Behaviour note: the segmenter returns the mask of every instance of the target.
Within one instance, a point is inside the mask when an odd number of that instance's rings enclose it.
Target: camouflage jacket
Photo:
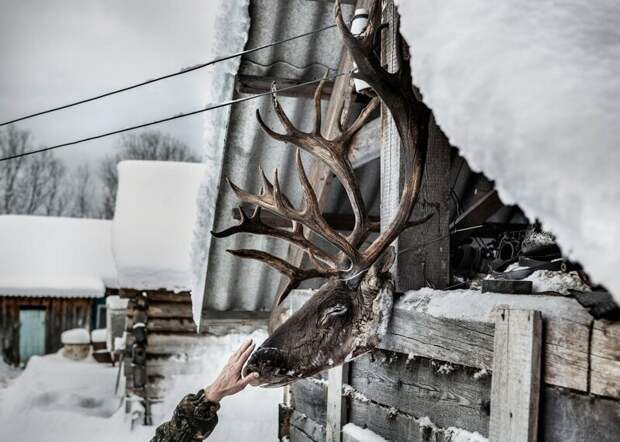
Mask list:
[[[209,436],[218,422],[217,412],[219,409],[219,404],[207,401],[204,396],[204,391],[200,390],[197,394],[190,394],[184,397],[177,406],[171,420],[162,424],[156,429],[156,433],[151,442],[191,442],[203,440]]]

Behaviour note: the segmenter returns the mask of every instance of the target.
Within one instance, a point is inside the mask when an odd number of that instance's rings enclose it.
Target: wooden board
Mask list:
[[[616,398],[620,398],[620,323],[613,323],[604,320],[594,321],[592,331],[591,354],[590,388],[592,393]]]
[[[304,442],[308,441],[317,442],[321,442],[326,440],[326,428],[304,414],[293,410],[290,420],[290,425],[289,429],[291,442]]]
[[[148,318],[181,318],[192,319],[192,307],[191,303],[173,302],[162,302],[149,300],[147,311]]]
[[[346,408],[346,399],[342,394],[343,384],[348,383],[348,378],[349,364],[343,364],[328,371],[327,413],[326,442],[341,442],[342,436],[342,428],[346,422],[347,417]]]
[[[483,435],[488,435],[488,429],[491,375],[482,376],[477,379],[473,376],[478,370],[454,365],[453,371],[442,374],[438,373],[443,363],[436,363],[428,359],[419,357],[410,359],[404,354],[396,354],[379,350],[373,354],[356,359],[352,364],[350,385],[371,401],[395,408],[413,416],[428,416],[432,422],[441,427],[455,426],[470,431],[476,431]]]
[[[490,440],[501,442],[520,442],[537,440],[542,346],[542,320],[540,311],[504,309],[498,312],[495,328],[493,373],[491,397],[491,410],[489,432]]]
[[[290,387],[292,406],[295,410],[306,415],[311,419],[322,425],[326,425],[327,417],[326,419],[327,411],[326,405],[327,403],[327,387],[325,384],[306,379],[294,382]]]

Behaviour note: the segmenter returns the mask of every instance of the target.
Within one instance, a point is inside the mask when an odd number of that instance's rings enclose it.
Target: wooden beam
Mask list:
[[[355,169],[359,168],[372,161],[380,158],[381,150],[381,118],[376,118],[365,125],[352,139],[350,149],[351,147],[350,160]]]
[[[491,407],[489,431],[489,439],[498,442],[532,442],[537,440],[541,363],[542,319],[539,311],[502,309],[498,312],[495,328],[493,373],[491,393]]]
[[[598,395],[620,398],[620,323],[603,320],[599,320],[594,322],[592,330],[591,343],[591,357],[590,386],[591,392]]]
[[[432,212],[433,217],[427,222],[419,226],[405,230],[394,243],[398,254],[395,265],[394,276],[397,290],[402,291],[429,286],[436,288],[446,288],[450,283],[449,249],[450,245],[449,223],[450,177],[450,144],[432,117],[429,125],[428,150],[424,174],[419,198],[412,215],[414,219],[423,217]],[[405,176],[405,154],[393,119],[386,106],[382,103],[381,110],[382,133],[381,170],[381,221],[382,229],[388,226],[398,210],[402,191],[406,180],[413,178]],[[391,72],[398,71],[397,41],[399,37],[399,18],[393,0],[389,0],[384,3],[383,20],[391,26],[382,32],[381,62]]]
[[[303,83],[308,80],[303,80],[279,78],[271,76],[262,76],[238,74],[236,77],[236,93],[255,94],[262,93],[270,91],[272,83],[276,82],[278,89],[288,88]],[[310,84],[283,91],[277,95],[281,96],[288,97],[313,98],[317,84]],[[334,87],[334,82],[329,80],[325,84],[322,95],[322,99],[328,100]]]

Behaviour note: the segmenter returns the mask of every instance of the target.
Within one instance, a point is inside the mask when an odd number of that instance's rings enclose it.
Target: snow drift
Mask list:
[[[565,253],[582,263],[597,281],[606,285],[620,299],[620,190],[617,175],[620,164],[620,100],[620,4],[614,0],[602,0],[593,4],[584,0],[499,2],[491,3],[481,0],[436,2],[398,1],[401,15],[401,29],[412,48],[414,81],[452,144],[458,147],[471,166],[495,180],[504,203],[518,203],[531,219],[539,218],[545,228],[554,232]]]

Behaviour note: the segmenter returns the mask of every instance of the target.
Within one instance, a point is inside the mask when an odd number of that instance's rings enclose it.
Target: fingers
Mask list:
[[[250,346],[245,349],[245,350],[240,356],[237,362],[241,367],[244,365],[254,350],[255,346],[256,345],[252,342]]]
[[[238,381],[237,386],[241,389],[245,388],[248,385],[257,379],[258,379],[259,375],[258,373],[254,372],[243,378]]]
[[[230,358],[231,362],[235,362],[239,360],[241,356],[248,348],[248,347],[253,346],[253,340],[251,339],[247,339],[233,354]]]

